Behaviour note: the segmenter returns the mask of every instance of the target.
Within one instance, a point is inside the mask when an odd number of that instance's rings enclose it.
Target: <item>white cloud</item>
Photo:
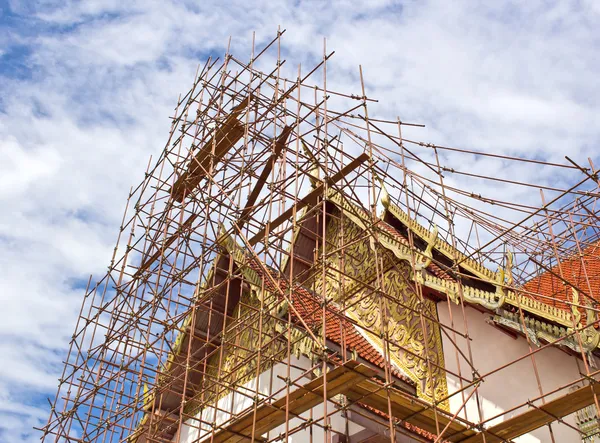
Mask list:
[[[149,155],[157,156],[164,145],[177,95],[188,90],[197,66],[209,54],[222,54],[231,34],[234,51],[241,59],[249,58],[251,32],[256,29],[258,46],[273,37],[279,25],[287,30],[284,39],[286,70],[294,76],[299,62],[305,67],[322,56],[322,38],[328,37],[328,49],[337,51],[329,66],[329,86],[358,91],[358,64],[363,65],[369,95],[381,101],[370,109],[373,114],[427,124],[427,129],[406,129],[405,136],[438,144],[562,161],[565,151],[578,160],[594,155],[599,136],[599,36],[595,29],[600,13],[597,2],[449,2],[445,1],[413,2],[266,2],[185,2],[96,0],[81,2],[11,2],[12,12],[21,15],[22,27],[14,25],[2,40],[27,45],[31,53],[23,62],[30,68],[31,78],[18,78],[0,68],[0,156],[0,303],[0,354],[3,362],[0,374],[0,441],[38,440],[30,427],[44,419],[36,393],[52,394],[84,290],[72,287],[74,281],[85,281],[91,272],[100,277],[109,262],[129,187],[141,181]],[[476,171],[509,178],[516,169],[506,170],[506,162],[477,159]],[[500,187],[449,175],[448,181],[486,193],[499,192]],[[543,170],[522,168],[518,173],[539,182],[557,181]],[[452,167],[469,170],[465,155],[444,157]],[[539,192],[519,192],[511,197],[539,202]],[[430,159],[432,153],[414,148]]]

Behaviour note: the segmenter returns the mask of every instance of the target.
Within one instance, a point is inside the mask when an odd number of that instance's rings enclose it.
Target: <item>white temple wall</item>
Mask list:
[[[479,388],[479,398],[484,419],[490,418],[540,395],[531,357],[527,357],[490,376]],[[471,349],[474,367],[483,375],[528,353],[529,345],[524,337],[514,338],[486,322],[490,315],[482,313],[470,307],[465,307],[466,322],[471,340]],[[580,378],[577,359],[554,347],[548,347],[534,355],[542,389],[546,393]],[[453,303],[438,302],[438,313],[441,324],[451,326],[449,307],[451,311],[454,330],[464,333],[464,319],[461,306]],[[451,338],[442,333],[446,369],[458,375],[459,369],[455,348],[450,339],[454,339],[452,332],[446,329]],[[579,435],[575,430],[555,421],[552,426],[555,442],[582,442]],[[520,443],[552,442],[548,428],[546,426],[514,440]],[[466,411],[461,411],[460,416],[474,422],[479,421],[476,398],[474,394],[467,403]],[[448,374],[447,379],[450,394],[461,389],[459,378]],[[465,378],[471,379],[471,369],[464,357],[459,357],[461,375]],[[450,398],[451,413],[455,413],[463,403],[463,397],[460,393]],[[525,407],[489,422],[488,427],[501,421],[526,411]],[[456,342],[466,357],[469,355],[466,339],[456,335]],[[564,420],[576,427],[573,414]],[[473,389],[464,390],[464,398],[468,397]],[[565,395],[568,390],[562,390],[557,396]]]
[[[253,405],[253,398],[256,392],[256,379],[253,379],[233,393],[227,395],[219,400],[215,417],[215,408],[209,407],[196,414],[195,418],[186,420],[181,429],[180,443],[191,443],[201,441],[210,435],[212,429],[209,423],[214,422],[218,425],[230,419],[232,414],[238,414]],[[284,397],[286,393],[284,380],[287,376],[287,368],[285,364],[280,363],[259,375],[259,392],[267,396],[278,391],[282,390],[275,398]],[[313,425],[288,437],[288,442],[324,442],[324,431],[321,426]],[[346,421],[341,412],[337,412],[330,416],[332,429],[339,432],[345,433],[346,427]],[[296,384],[303,385],[311,380],[307,377],[296,380],[304,372],[299,369],[290,366],[290,377]],[[291,365],[303,368],[309,368],[313,365],[305,356],[299,358],[291,357]],[[312,415],[313,420],[323,417],[323,403],[312,408]],[[269,432],[268,438],[285,433],[285,424]],[[364,429],[364,428],[349,421],[349,434],[351,435]],[[291,430],[305,421],[298,418],[290,420],[288,429]],[[329,414],[336,408],[333,403],[327,401],[327,413]],[[311,415],[310,410],[302,414],[303,418],[308,419]],[[298,389],[291,385],[290,391]],[[241,395],[244,390],[247,395]],[[323,419],[318,423],[323,424]],[[177,441],[177,435],[173,441]]]

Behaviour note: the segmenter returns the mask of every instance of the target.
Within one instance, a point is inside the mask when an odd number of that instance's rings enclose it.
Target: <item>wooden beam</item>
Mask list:
[[[164,410],[156,409],[154,412],[148,411],[146,416],[148,417],[152,416],[152,424],[142,422],[140,427],[135,434],[129,437],[128,441],[139,443],[145,443],[159,441],[161,440],[170,441],[177,430],[176,424],[178,421],[179,416]]]
[[[389,424],[383,424],[384,419],[374,414],[366,408],[361,408],[360,406],[352,405],[346,412],[346,416],[350,422],[352,422],[364,428],[363,430],[350,436],[348,443],[362,443],[376,436],[387,438],[387,442],[391,442],[389,431]],[[400,441],[402,437],[398,431],[396,434],[396,442]]]
[[[373,379],[366,379],[354,385],[346,394],[349,399],[383,412],[388,413],[388,395],[391,405],[392,415],[396,418],[411,424],[434,434],[437,433],[436,419],[441,430],[450,423],[444,439],[453,442],[458,438],[466,438],[476,433],[456,420],[451,420],[451,416],[446,412],[438,408],[435,412],[432,406],[414,396],[401,391],[393,387],[382,389],[382,385]]]
[[[261,230],[249,240],[250,245],[254,245],[260,241],[265,235],[268,227],[269,232],[273,230],[292,217],[294,210],[298,212],[303,208],[309,205],[316,203],[318,197],[323,195],[324,189],[324,185],[322,182],[312,191],[274,220],[268,223],[266,227]],[[338,172],[326,180],[327,185],[331,185],[337,182],[347,175],[362,164],[369,158],[368,154],[363,153],[352,161]]]
[[[248,96],[231,111],[227,116],[225,120],[219,127],[215,128],[214,134],[198,152],[188,165],[188,169],[181,175],[178,178],[171,189],[171,195],[174,200],[182,202],[185,196],[189,194],[192,190],[196,188],[210,167],[211,159],[217,164],[234,145],[241,139],[245,132],[245,126],[240,122],[238,118],[241,113],[246,110],[253,96]]]
[[[294,126],[289,125],[285,126],[275,143],[274,149],[272,154],[268,160],[259,177],[254,188],[248,197],[246,205],[243,210],[241,215],[237,222],[238,228],[241,229],[242,225],[250,213],[254,206],[254,205],[276,162],[287,143],[287,140]]]
[[[138,277],[154,263],[156,259],[164,253],[165,249],[169,247],[181,234],[181,233],[189,228],[198,215],[196,214],[191,214],[185,221],[177,231],[169,237],[166,240],[163,244],[155,253],[143,260],[138,269],[133,275],[132,279],[136,279]]]
[[[472,437],[454,441],[468,443],[476,443],[484,441],[484,434],[486,443],[495,443],[510,440],[535,430],[554,421],[558,418],[562,418],[569,415],[594,403],[594,394],[600,395],[600,383],[594,383],[594,384],[580,388],[548,402],[543,405],[538,406],[502,422]]]

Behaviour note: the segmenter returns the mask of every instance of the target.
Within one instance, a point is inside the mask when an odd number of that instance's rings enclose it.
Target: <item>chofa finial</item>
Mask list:
[[[384,181],[374,172],[373,173],[374,180],[378,181],[381,188],[381,192],[379,197],[382,204],[386,209],[389,207],[390,203],[390,196],[386,188]]]
[[[300,140],[305,154],[310,160],[311,166],[307,173],[312,187],[315,188],[320,181],[320,169],[318,165],[314,156],[307,145],[305,144],[304,140]]]

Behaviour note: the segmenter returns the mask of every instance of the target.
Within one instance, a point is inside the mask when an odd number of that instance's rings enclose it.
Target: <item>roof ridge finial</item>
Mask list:
[[[390,196],[385,185],[385,183],[383,179],[374,171],[372,171],[373,176],[375,180],[379,182],[381,190],[380,197],[379,197],[381,202],[385,209],[388,209],[391,203]]]
[[[232,241],[231,234],[227,232],[227,230],[223,222],[219,220],[218,225],[218,230],[217,239],[216,243],[223,247],[227,248],[231,242]]]
[[[303,139],[300,139],[305,155],[308,157],[311,164],[311,168],[307,172],[312,187],[315,188],[320,180],[320,169],[317,161],[315,157],[309,148],[306,144]]]
[[[513,274],[512,269],[513,271],[514,261],[514,256],[512,252],[507,248],[506,251],[506,264],[505,273],[507,280],[506,282],[507,286],[512,286],[514,282]]]
[[[572,295],[571,313],[572,313],[575,325],[575,327],[580,327],[581,316],[581,312],[579,310],[579,292],[573,287],[571,287]]]

